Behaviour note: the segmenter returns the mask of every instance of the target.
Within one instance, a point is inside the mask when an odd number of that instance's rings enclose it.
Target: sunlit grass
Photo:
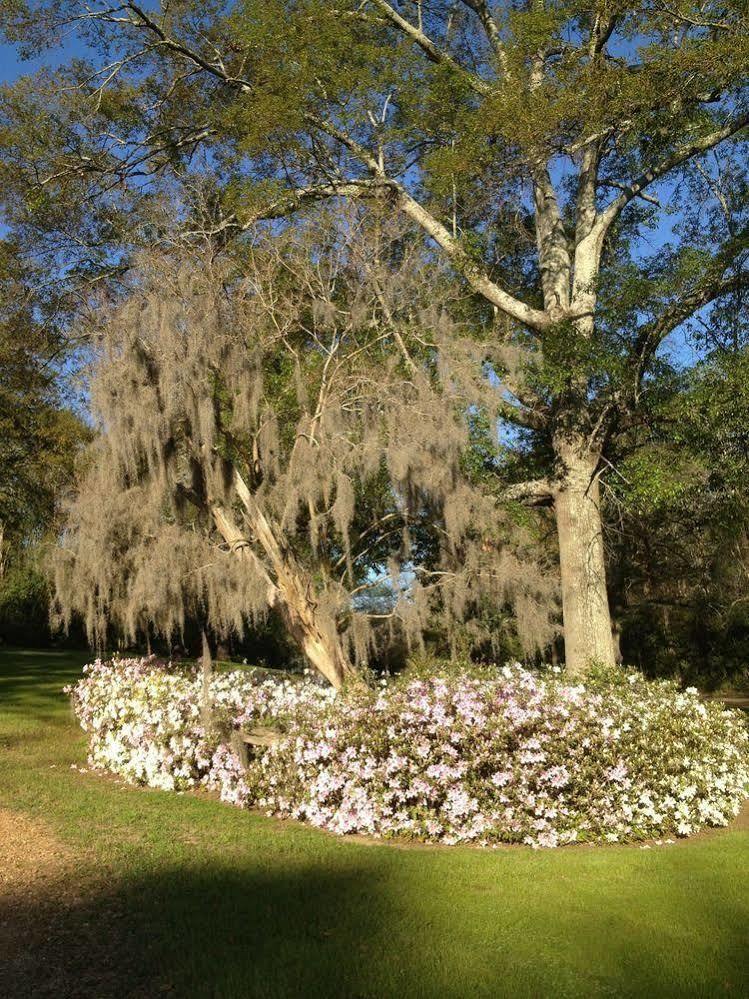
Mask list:
[[[96,928],[116,910],[118,930],[139,977],[182,996],[388,996],[460,997],[481,996],[704,996],[749,994],[749,834],[736,829],[668,847],[578,847],[542,853],[516,847],[489,852],[464,848],[413,848],[337,839],[303,826],[229,808],[205,796],[139,790],[69,768],[71,763],[84,765],[85,746],[60,688],[77,676],[85,654],[13,652],[0,652],[0,805],[39,817],[80,856],[81,869],[97,886],[68,918]]]

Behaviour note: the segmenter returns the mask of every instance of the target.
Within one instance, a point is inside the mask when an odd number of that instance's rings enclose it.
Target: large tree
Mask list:
[[[72,477],[76,452],[88,436],[87,428],[76,414],[68,407],[56,381],[61,346],[60,333],[52,324],[41,322],[35,314],[28,284],[29,276],[12,241],[0,241],[0,587],[6,570],[23,562],[25,551],[51,528],[64,490]]]
[[[391,206],[425,234],[496,320],[485,358],[508,420],[537,438],[538,476],[509,489],[508,498],[552,505],[557,526],[567,664],[572,673],[615,658],[607,593],[599,481],[610,460],[606,450],[617,431],[631,420],[661,343],[688,319],[733,295],[745,284],[745,162],[747,22],[742,0],[652,0],[635,6],[610,0],[407,2],[181,2],[32,4],[13,20],[15,36],[28,41],[78,27],[92,54],[31,87],[23,82],[6,98],[9,131],[5,157],[9,209],[21,232],[38,237],[40,225],[53,252],[77,218],[80,260],[118,266],[109,246],[135,239],[132,221],[140,209],[144,236],[163,238],[167,216],[154,200],[156,178],[202,170],[207,179],[184,218],[186,231],[221,240],[246,233],[262,219],[285,217],[311,201],[345,197]]]
[[[65,622],[79,612],[93,640],[102,641],[111,625],[131,639],[153,632],[168,636],[182,631],[187,619],[202,619],[215,633],[238,632],[273,609],[308,662],[336,687],[342,684],[379,644],[377,626],[389,621],[401,637],[418,640],[435,613],[448,631],[481,602],[514,603],[529,650],[549,641],[556,606],[554,585],[526,545],[519,550],[522,531],[502,515],[495,494],[467,467],[477,445],[465,412],[475,410],[476,344],[447,309],[451,279],[443,274],[441,307],[433,308],[427,296],[437,285],[418,241],[391,225],[363,226],[355,213],[331,222],[319,211],[307,226],[258,242],[245,254],[151,252],[133,263],[122,298],[108,306],[101,301],[87,322],[95,352],[90,367],[90,393],[99,434],[92,444],[56,560],[56,605]]]

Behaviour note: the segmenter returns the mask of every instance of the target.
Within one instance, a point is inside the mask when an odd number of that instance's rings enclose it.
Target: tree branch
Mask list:
[[[596,224],[603,236],[624,208],[648,186],[690,159],[707,151],[739,132],[749,124],[749,112],[744,112],[731,120],[721,128],[682,146],[656,164],[646,169],[636,178],[624,186],[622,193],[600,214]]]
[[[677,21],[693,27],[708,29],[712,31],[721,31],[730,30],[737,25],[725,20],[721,21],[691,17],[686,13],[660,1],[659,5],[660,9],[671,18]]]
[[[371,0],[382,12],[384,17],[417,45],[433,63],[447,66],[467,80],[474,91],[482,95],[486,95],[492,91],[492,85],[488,83],[461,65],[446,52],[438,47],[421,29],[404,18],[385,0]]]
[[[362,199],[387,197],[391,195],[389,185],[378,178],[373,179],[363,178],[349,178],[318,185],[313,185],[290,190],[274,201],[269,203],[249,218],[240,222],[232,215],[226,224],[230,227],[235,227],[245,231],[258,221],[284,217],[302,207],[306,203],[337,197],[354,197]]]
[[[379,159],[370,151],[338,127],[314,114],[307,112],[304,118],[311,126],[322,131],[346,147],[372,174],[370,181],[350,181],[308,189],[307,197],[320,197],[327,187],[332,194],[341,194],[345,185],[346,193],[361,196],[362,189],[371,197],[373,188],[388,189],[396,207],[414,222],[443,249],[456,270],[461,274],[472,288],[490,303],[515,320],[539,332],[548,328],[554,320],[550,314],[527,305],[499,287],[476,261],[472,259],[456,237],[397,181],[384,173]],[[300,198],[300,193],[296,192],[293,197]]]
[[[700,283],[686,291],[682,296],[668,305],[656,319],[640,327],[631,353],[636,362],[635,391],[639,384],[648,361],[660,344],[670,333],[700,310],[726,294],[749,286],[749,272],[742,270],[726,275],[726,271],[735,260],[737,253],[746,248],[748,231],[744,230],[736,238],[729,241],[717,254],[707,274]]]
[[[540,272],[546,309],[564,310],[569,305],[571,261],[569,244],[559,206],[558,198],[547,163],[538,158],[531,166],[536,214],[535,220]]]
[[[484,269],[474,261],[448,229],[432,215],[397,182],[391,181],[395,194],[396,204],[404,214],[418,224],[444,251],[457,271],[465,278],[469,285],[487,301],[515,320],[541,333],[550,327],[554,320],[548,312],[536,309],[517,299],[502,289],[489,277]]]
[[[502,42],[498,25],[491,13],[485,0],[462,0],[463,4],[474,11],[480,20],[493,51],[499,61],[503,74],[507,76],[507,58]]]
[[[520,502],[530,506],[544,506],[551,505],[554,499],[555,493],[552,483],[546,479],[538,479],[515,484],[504,489],[500,495],[500,500],[511,502]]]
[[[143,27],[157,38],[157,44],[187,59],[205,72],[230,85],[234,86],[243,91],[251,90],[251,83],[245,79],[232,77],[227,73],[222,63],[212,63],[203,58],[199,53],[170,37],[154,19],[136,3],[127,2],[124,6],[135,14]]]

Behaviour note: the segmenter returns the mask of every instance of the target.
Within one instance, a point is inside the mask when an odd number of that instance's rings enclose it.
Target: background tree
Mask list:
[[[68,229],[72,203],[84,232],[79,258],[99,259],[108,240],[122,247],[123,205],[139,209],[143,232],[163,233],[163,217],[154,212],[155,179],[195,168],[204,149],[211,192],[195,204],[184,229],[222,239],[246,233],[261,219],[285,216],[313,200],[345,197],[386,204],[420,228],[497,321],[487,353],[510,421],[538,436],[539,478],[515,484],[508,497],[551,505],[556,519],[568,668],[580,673],[591,659],[612,663],[615,657],[607,595],[599,484],[614,436],[636,409],[660,344],[686,321],[745,285],[746,227],[736,209],[745,188],[747,30],[745,5],[740,0],[631,4],[597,0],[551,3],[428,2],[260,3],[84,4],[34,4],[12,20],[11,33],[25,41],[77,26],[93,55],[31,86],[23,81],[7,96],[6,200],[20,233],[41,223],[53,246]],[[665,231],[667,209],[680,220]]]
[[[26,282],[26,272],[11,242],[0,242],[0,637],[6,640],[39,640],[48,635],[48,590],[42,569],[42,550],[59,523],[60,503],[71,483],[76,455],[90,435],[83,421],[65,404],[56,379],[60,338],[55,328],[37,321]]]
[[[745,675],[749,637],[749,583],[747,551],[749,516],[747,470],[749,411],[749,357],[744,346],[730,352],[721,348],[689,372],[678,374],[667,368],[650,385],[644,419],[619,440],[618,474],[611,479],[609,499],[619,515],[611,520],[608,537],[612,548],[614,606],[622,627],[622,649],[625,660],[638,662],[645,669],[666,674],[680,671],[692,682],[714,685]]]

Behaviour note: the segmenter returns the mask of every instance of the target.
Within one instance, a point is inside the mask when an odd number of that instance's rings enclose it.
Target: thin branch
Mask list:
[[[144,28],[157,37],[159,45],[189,60],[206,72],[225,83],[234,86],[243,91],[249,91],[253,88],[248,80],[228,75],[222,62],[212,63],[203,58],[199,53],[170,37],[154,19],[136,3],[129,2],[125,5],[139,18]]]
[[[415,43],[425,54],[429,60],[436,64],[447,66],[466,80],[475,92],[485,96],[493,91],[492,85],[488,83],[462,66],[446,52],[438,47],[422,29],[401,16],[386,0],[371,0],[382,12],[384,17]]]
[[[658,198],[643,191],[638,191],[635,196],[643,200],[660,208],[662,207],[660,200]],[[628,190],[628,186],[616,181],[606,179],[602,179],[601,184],[606,187],[609,187],[624,191]]]
[[[596,224],[602,235],[606,232],[624,208],[648,186],[692,158],[706,152],[737,133],[749,124],[749,112],[744,112],[728,121],[723,127],[680,147],[658,163],[644,170],[640,175],[625,186],[622,192],[600,215]]]

